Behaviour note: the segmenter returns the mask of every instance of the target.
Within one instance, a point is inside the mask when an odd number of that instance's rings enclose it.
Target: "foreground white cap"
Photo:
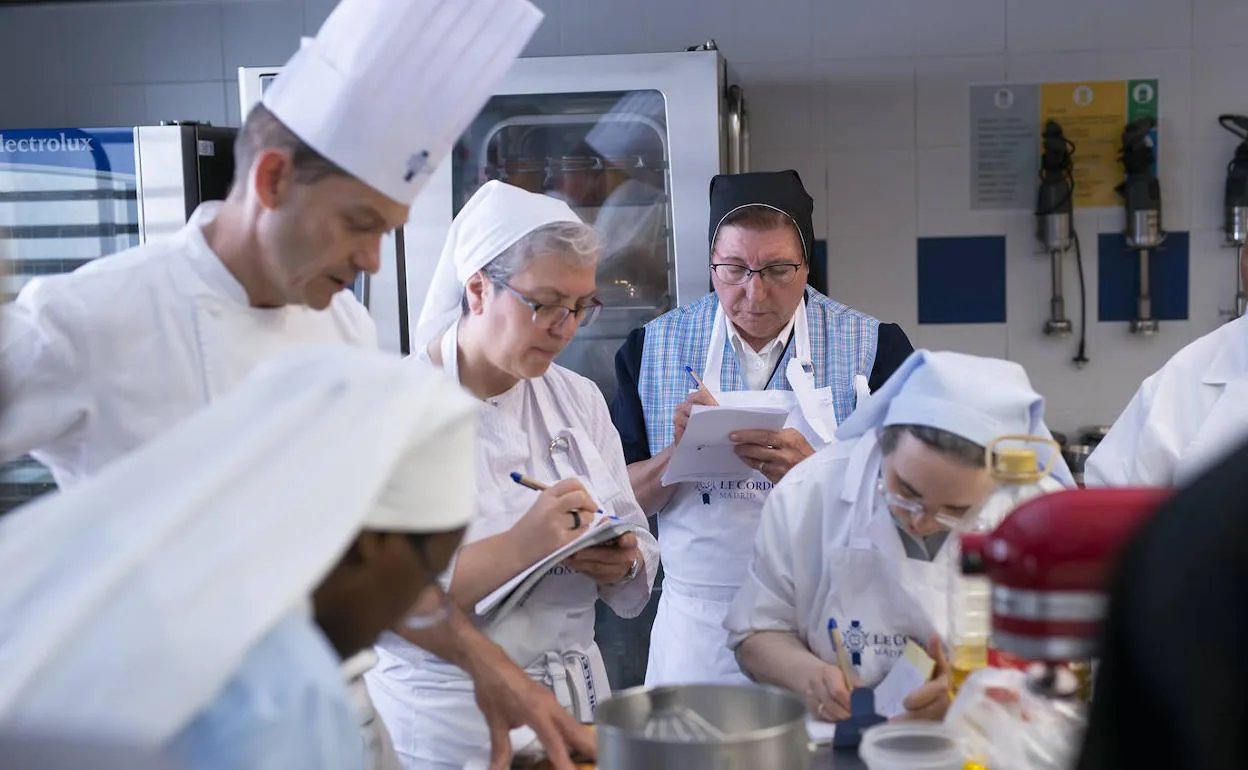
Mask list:
[[[475,513],[475,424],[480,404],[439,371],[384,354],[336,346],[304,352],[263,366],[228,395],[68,491],[47,496],[0,519],[0,725],[38,733],[52,730],[84,739],[99,737],[141,747],[160,747],[188,723],[230,679],[251,647],[285,615],[302,605],[362,529],[422,533],[454,530],[466,525]]]
[[[349,173],[395,201],[408,206],[478,113],[544,18],[527,0],[341,0],[313,40],[306,40],[263,96],[262,103],[304,142]]]

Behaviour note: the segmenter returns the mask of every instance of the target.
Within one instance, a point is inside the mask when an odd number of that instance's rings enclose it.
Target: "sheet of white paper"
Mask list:
[[[831,743],[834,739],[836,728],[836,724],[819,720],[813,715],[807,713],[806,722],[806,726],[810,740],[815,743],[820,744]]]
[[[475,609],[477,614],[484,616],[504,599],[531,574],[536,570],[552,565],[552,558],[561,553],[570,554],[578,550],[581,544],[592,537],[599,528],[619,521],[608,515],[599,512],[584,533],[571,543],[525,569],[494,591],[478,602]]]
[[[682,438],[676,449],[662,478],[663,486],[685,481],[743,478],[755,471],[734,453],[734,445],[728,438],[731,433],[740,430],[757,430],[778,431],[784,428],[789,411],[778,407],[749,407],[695,406]]]
[[[883,717],[890,718],[903,714],[905,710],[903,703],[906,697],[927,683],[927,675],[920,671],[905,657],[900,657],[895,663],[886,676],[874,688],[876,713]]]

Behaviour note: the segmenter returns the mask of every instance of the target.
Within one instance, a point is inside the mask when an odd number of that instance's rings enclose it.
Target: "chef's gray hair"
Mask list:
[[[235,168],[230,194],[245,187],[248,181],[252,164],[262,151],[270,149],[285,151],[290,155],[295,179],[298,184],[312,184],[331,176],[352,176],[342,168],[322,155],[303,141],[262,104],[257,104],[249,113],[235,140],[234,150]]]
[[[973,467],[985,467],[985,447],[963,437],[944,430],[927,426],[911,425],[890,425],[879,428],[877,440],[884,456],[889,456],[895,451],[902,435],[909,434],[927,446],[961,464]]]
[[[590,225],[578,222],[554,222],[535,229],[506,249],[482,268],[485,277],[495,284],[506,284],[529,268],[540,256],[553,255],[569,266],[582,266],[594,263],[598,258],[603,242],[597,231]],[[461,304],[462,311],[466,314],[468,310],[466,295]]]

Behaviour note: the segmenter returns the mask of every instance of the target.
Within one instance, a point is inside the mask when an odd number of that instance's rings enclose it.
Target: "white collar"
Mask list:
[[[202,202],[196,209],[180,232],[180,236],[187,247],[187,254],[196,272],[205,282],[211,290],[246,307],[250,307],[250,300],[244,287],[225,265],[219,256],[214,252],[204,236],[203,227],[215,219],[223,205],[221,201]]]
[[[794,315],[778,335],[760,350],[754,352],[761,357],[767,355],[777,346],[782,347],[787,344],[795,323],[796,315],[796,310]],[[754,348],[744,341],[734,323],[725,316],[725,320],[727,324],[729,338],[735,348],[739,351],[754,351]]]

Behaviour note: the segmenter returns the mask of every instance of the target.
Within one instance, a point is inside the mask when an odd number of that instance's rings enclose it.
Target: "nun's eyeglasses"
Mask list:
[[[416,555],[422,569],[431,581],[425,591],[433,591],[438,605],[431,610],[410,613],[403,619],[403,625],[407,628],[417,630],[427,629],[439,625],[450,617],[452,609],[451,599],[438,580],[438,573],[433,569],[432,560],[429,556],[426,537],[418,535],[409,535],[409,542]]]
[[[585,327],[593,323],[598,316],[603,306],[600,300],[593,298],[585,305],[571,308],[565,306],[540,304],[530,299],[506,283],[496,283],[496,285],[504,289],[530,308],[533,312],[532,319],[533,323],[541,328],[548,329],[554,329],[563,325],[570,316],[574,316],[579,327]]]
[[[787,285],[793,281],[802,264],[776,264],[765,266],[756,270],[738,264],[728,263],[711,263],[710,268],[719,280],[731,285],[741,285],[747,283],[753,275],[757,274],[766,282],[778,285]]]
[[[877,481],[876,491],[878,496],[889,509],[894,518],[904,525],[908,523],[913,526],[917,525],[925,516],[929,516],[945,529],[956,531],[961,529],[963,521],[961,516],[948,513],[938,509],[933,513],[929,513],[926,505],[916,500],[904,496],[889,489],[885,480],[882,475]]]

